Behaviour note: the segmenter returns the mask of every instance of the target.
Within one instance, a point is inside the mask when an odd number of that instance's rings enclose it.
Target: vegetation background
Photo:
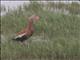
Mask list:
[[[58,3],[50,2],[45,3],[41,2],[30,2],[30,3],[28,6],[25,2],[23,5],[24,6],[20,6],[16,9],[15,10],[11,10],[9,9],[7,13],[5,14],[7,15],[1,16],[1,60],[80,60],[80,1],[79,3],[75,2],[70,3],[66,3],[56,2]],[[29,44],[28,46],[21,46],[19,43],[12,41],[12,37],[14,36],[16,32],[20,31],[24,27],[26,26],[28,22],[27,21],[29,16],[33,15],[34,14],[39,15],[40,17],[40,21],[36,24],[34,24],[35,32],[32,37],[28,40]],[[4,6],[2,8],[1,6],[1,11],[5,11],[6,10]]]

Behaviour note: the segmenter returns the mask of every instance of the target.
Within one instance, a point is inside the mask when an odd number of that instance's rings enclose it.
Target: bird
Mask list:
[[[33,34],[35,30],[33,24],[35,22],[39,21],[39,18],[41,18],[37,15],[31,15],[33,16],[29,17],[28,21],[29,19],[28,24],[24,29],[23,28],[20,32],[16,33],[16,36],[11,40],[14,40],[20,42],[22,44],[24,44],[25,40],[28,40]]]

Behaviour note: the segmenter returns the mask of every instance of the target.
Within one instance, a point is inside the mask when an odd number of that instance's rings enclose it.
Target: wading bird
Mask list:
[[[22,29],[21,31],[17,33],[15,37],[14,36],[13,40],[18,41],[22,44],[25,44],[25,40],[26,40],[32,36],[34,32],[34,28],[33,23],[39,21],[39,18],[41,17],[34,15],[30,17],[29,17],[28,21],[29,19],[28,24],[26,27],[27,28]]]

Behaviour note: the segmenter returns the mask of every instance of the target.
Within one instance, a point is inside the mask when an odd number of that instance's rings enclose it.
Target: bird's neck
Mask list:
[[[32,29],[33,27],[33,21],[31,20],[29,20],[28,27],[27,25],[28,29]]]

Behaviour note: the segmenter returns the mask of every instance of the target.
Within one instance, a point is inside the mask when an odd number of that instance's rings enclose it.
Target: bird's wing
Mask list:
[[[27,28],[26,28],[24,29],[22,29],[19,33],[18,31],[17,35],[20,35],[26,32],[27,30]]]
[[[15,38],[20,38],[24,36],[25,35],[27,34],[25,33],[18,35],[14,38],[17,39]]]

